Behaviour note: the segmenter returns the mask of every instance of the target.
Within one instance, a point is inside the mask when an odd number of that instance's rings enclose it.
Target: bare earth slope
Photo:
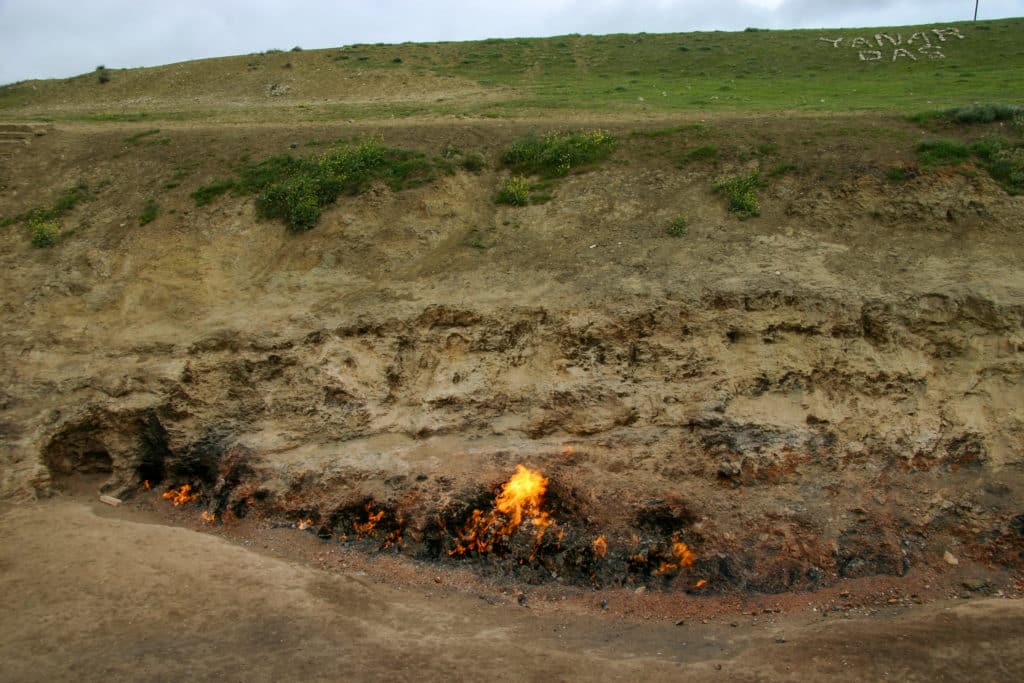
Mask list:
[[[262,106],[241,99],[232,112],[158,118],[160,127],[83,115],[93,104],[73,98],[51,109],[57,122],[0,124],[0,500],[0,585],[19,600],[0,620],[2,679],[108,678],[167,670],[171,650],[191,649],[190,670],[209,677],[261,662],[253,678],[338,679],[340,658],[358,678],[544,677],[718,677],[727,666],[737,680],[964,676],[1019,679],[1020,597],[1024,587],[1024,281],[1021,270],[1024,203],[989,173],[978,149],[1021,151],[1022,129],[1005,120],[967,125],[877,113],[625,113],[608,108],[518,120],[430,116],[313,123],[286,103]],[[260,217],[253,194],[224,192],[203,205],[192,194],[279,153],[310,159],[367,138],[420,153],[436,174],[415,188],[376,181],[362,194],[340,197],[306,233]],[[553,180],[534,177],[530,206],[499,205],[494,198],[510,174],[501,153],[527,133],[601,127],[619,142],[611,157]],[[760,216],[740,221],[715,184],[758,171]],[[544,476],[545,497],[511,512],[501,507],[519,465]],[[409,84],[409,98],[455,93],[486,100],[473,81],[439,77]],[[915,152],[919,142],[938,139],[959,158],[929,164]],[[394,66],[385,92],[363,92],[395,105],[405,71]],[[118,508],[95,508],[98,493],[124,500]],[[68,83],[41,93],[51,99],[85,84]],[[666,234],[681,215],[685,235]]]
[[[878,176],[895,158],[887,140],[858,149],[840,133],[810,152],[797,141],[808,129],[851,130],[860,119],[773,121],[749,139],[770,138],[797,168],[765,188],[763,217],[741,223],[709,192],[710,176],[757,162],[677,170],[656,155],[668,142],[617,132],[626,141],[609,163],[560,182],[548,204],[518,209],[494,205],[495,172],[458,173],[398,194],[382,186],[330,208],[318,228],[298,236],[254,217],[251,199],[228,195],[203,208],[192,207],[187,186],[164,191],[162,215],[141,227],[135,212],[186,159],[201,159],[192,184],[252,147],[287,149],[289,139],[329,139],[382,131],[389,144],[439,150],[446,145],[480,148],[491,158],[526,126],[498,123],[297,130],[241,127],[163,129],[170,144],[126,145],[124,131],[61,126],[18,155],[16,182],[4,196],[8,214],[49,202],[45,188],[87,179],[96,195],[73,209],[80,228],[51,250],[32,249],[19,228],[4,233],[4,493],[34,496],[79,473],[108,472],[104,492],[125,496],[150,483],[196,487],[208,514],[230,518],[255,513],[277,519],[311,519],[325,538],[346,538],[383,510],[382,535],[403,534],[407,555],[446,561],[473,507],[483,507],[519,462],[538,468],[551,478],[550,504],[561,533],[540,549],[494,561],[527,581],[561,580],[586,585],[709,582],[703,589],[772,591],[828,585],[841,578],[904,574],[913,567],[942,567],[945,552],[980,563],[987,580],[1005,588],[1020,565],[1022,281],[1018,270],[1021,204],[980,173],[931,172],[897,185]],[[656,571],[680,538],[698,555],[696,565],[677,577]],[[715,136],[742,142],[750,120],[715,120]],[[669,238],[663,228],[681,210],[691,221],[686,239]],[[607,557],[596,557],[589,544],[600,534],[610,543]],[[911,138],[914,126],[892,121],[895,132]]]

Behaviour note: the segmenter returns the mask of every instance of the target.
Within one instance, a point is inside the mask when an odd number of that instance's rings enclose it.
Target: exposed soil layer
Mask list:
[[[975,168],[923,173],[899,185],[884,180],[884,168],[904,161],[893,141],[914,138],[913,125],[892,119],[893,139],[858,138],[853,117],[770,121],[755,131],[740,117],[710,122],[716,134],[741,146],[767,137],[796,169],[763,189],[761,218],[740,223],[710,191],[712,178],[760,163],[740,155],[712,167],[675,168],[660,148],[698,143],[630,137],[627,121],[614,130],[625,142],[609,163],[559,181],[551,203],[519,209],[493,204],[502,171],[460,172],[399,194],[382,187],[338,203],[311,232],[296,236],[255,216],[251,198],[228,195],[197,209],[187,194],[247,153],[270,154],[302,141],[383,133],[387,143],[438,152],[447,145],[480,150],[490,159],[528,124],[432,122],[383,126],[166,128],[167,145],[131,145],[124,127],[61,126],[33,140],[1,166],[0,216],[53,202],[54,189],[83,181],[93,193],[68,219],[77,229],[51,250],[33,250],[20,227],[0,233],[3,387],[0,394],[2,495],[27,500],[102,474],[101,492],[145,500],[185,483],[200,496],[186,508],[228,525],[303,526],[326,542],[453,567],[466,565],[494,579],[612,589],[645,587],[697,594],[775,593],[826,588],[844,580],[917,575],[980,593],[1015,593],[1024,567],[1024,382],[1024,281],[1019,270],[1024,199],[1009,196]],[[544,530],[529,522],[482,554],[455,552],[475,509],[486,513],[519,463],[541,471],[549,480],[543,508],[555,522]],[[691,228],[683,240],[664,234],[671,217],[685,210]],[[139,226],[138,211],[156,193],[163,209],[156,221]],[[830,130],[834,140],[811,149],[801,142],[810,126]],[[189,182],[167,189],[168,180],[187,164]],[[680,542],[693,554],[693,564],[677,561]]]

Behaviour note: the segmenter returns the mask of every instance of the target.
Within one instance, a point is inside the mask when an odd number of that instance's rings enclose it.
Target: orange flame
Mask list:
[[[380,509],[377,513],[372,512],[372,503],[368,502],[364,507],[368,515],[368,519],[366,523],[353,522],[353,526],[357,534],[357,538],[360,539],[368,535],[372,535],[376,526],[384,516],[384,511]]]
[[[495,501],[495,508],[489,514],[475,509],[463,529],[457,532],[457,546],[448,555],[462,555],[468,552],[486,553],[492,551],[496,542],[514,533],[526,520],[534,527],[536,541],[535,552],[546,532],[556,521],[548,513],[540,509],[549,480],[539,473],[519,464],[515,473],[503,486]]]
[[[403,543],[402,529],[403,519],[399,514],[396,521],[398,527],[393,530],[385,537],[382,549],[386,550],[394,546],[402,547]]]
[[[656,572],[656,574],[663,574],[675,570],[680,570],[693,565],[695,561],[696,557],[689,549],[687,545],[679,540],[677,535],[673,537],[672,548],[672,553],[675,561],[671,562],[667,561],[662,562]]]
[[[162,498],[166,500],[171,500],[175,506],[185,505],[194,502],[200,498],[200,493],[192,491],[191,485],[185,484],[176,489],[170,489],[162,494]]]
[[[696,582],[695,588],[701,588],[707,585],[709,581],[705,579],[701,579]]]
[[[216,517],[214,514],[204,510],[201,514],[201,518],[207,523],[213,523],[216,521]]]
[[[144,489],[148,491],[152,488],[150,483],[149,480],[144,480],[143,485]]]
[[[595,558],[604,558],[608,549],[608,544],[605,536],[602,534],[592,541],[592,547]]]
[[[306,530],[314,525],[312,518],[305,518],[307,519],[301,520],[297,523],[298,530]]]

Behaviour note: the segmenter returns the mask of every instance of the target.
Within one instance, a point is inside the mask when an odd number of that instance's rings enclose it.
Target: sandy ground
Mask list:
[[[382,584],[364,572],[327,571],[273,557],[208,534],[133,519],[131,510],[106,508],[86,498],[66,498],[4,509],[0,517],[0,590],[8,603],[0,615],[0,679],[7,681],[220,680],[224,681],[339,680],[651,680],[1010,681],[1024,678],[1024,601],[994,599],[941,602],[919,607],[884,610],[869,618],[842,618],[796,609],[756,624],[741,613],[694,621],[629,620],[569,599],[564,605],[524,606],[446,588]]]

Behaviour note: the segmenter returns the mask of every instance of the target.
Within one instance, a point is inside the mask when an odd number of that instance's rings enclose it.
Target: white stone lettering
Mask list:
[[[930,38],[926,32],[916,32],[911,35],[907,41],[908,45],[914,44],[918,40],[922,40],[925,45],[931,45]]]
[[[961,40],[965,38],[959,31],[957,28],[944,28],[940,29],[932,29],[932,32],[939,38],[940,42],[945,42],[947,36],[955,37]]]
[[[902,60],[919,61],[922,55],[931,60],[946,59],[946,55],[940,47],[940,43],[948,42],[954,39],[962,40],[966,37],[956,27],[947,27],[916,31],[905,38],[901,33],[878,33],[870,37],[859,36],[854,38],[844,37],[835,38],[820,36],[817,41],[827,43],[834,48],[848,47],[857,51],[859,60],[863,62],[888,60],[894,62]]]

